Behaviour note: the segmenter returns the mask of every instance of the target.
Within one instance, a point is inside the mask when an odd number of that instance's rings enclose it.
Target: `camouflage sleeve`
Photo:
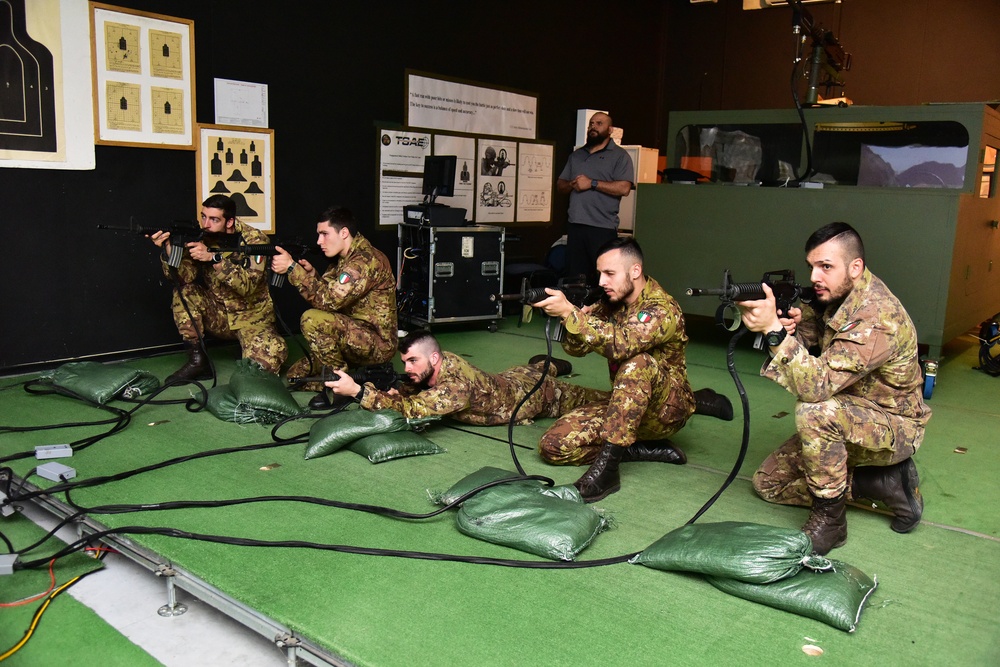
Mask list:
[[[408,396],[400,394],[394,395],[374,389],[371,385],[366,385],[366,390],[361,402],[363,408],[370,410],[389,408],[396,410],[408,418],[419,418],[435,415],[444,416],[463,411],[469,407],[470,389],[460,382],[447,382]]]
[[[302,295],[314,307],[330,312],[340,311],[350,306],[363,296],[371,289],[372,279],[379,266],[373,258],[355,257],[323,274],[319,279],[302,272],[298,277],[305,276],[297,284]]]
[[[678,311],[657,303],[650,303],[639,314],[643,318],[632,316],[623,325],[601,319],[596,313],[587,314],[575,309],[565,321],[567,336],[562,347],[571,355],[576,351],[595,351],[610,360],[624,360],[653,348],[675,336],[681,316]]]
[[[186,252],[182,259],[181,264],[176,270],[176,275],[180,284],[184,285],[192,283],[196,280],[198,272],[197,265]],[[175,279],[175,275],[167,261],[165,253],[161,252],[160,257],[161,267],[165,276],[171,280]]]
[[[818,314],[806,304],[802,304],[801,308],[802,314],[800,321],[796,326],[795,335],[801,344],[806,348],[819,344],[821,335],[824,325]]]
[[[266,265],[264,257],[246,257],[246,267],[240,260],[240,255],[224,256],[217,274],[219,281],[230,287],[234,292],[243,297],[248,297],[256,292],[265,279],[265,273]]]
[[[802,401],[811,403],[825,401],[861,379],[890,359],[893,353],[890,336],[872,325],[863,325],[850,331],[836,334],[827,349],[818,358],[810,355],[807,348],[795,337],[787,337],[775,350],[775,355],[761,371],[761,375],[772,379]]]

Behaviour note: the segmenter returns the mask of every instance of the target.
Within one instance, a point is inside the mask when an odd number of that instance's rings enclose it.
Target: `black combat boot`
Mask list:
[[[626,449],[621,459],[622,462],[661,462],[682,465],[686,463],[686,456],[683,451],[669,440],[638,440]]]
[[[727,421],[731,421],[734,416],[733,407],[731,402],[726,396],[719,394],[710,388],[706,388],[694,392],[694,396],[696,404],[695,414],[711,416]]]
[[[566,376],[572,373],[572,364],[567,360],[559,359],[553,357],[550,362],[551,366],[555,368],[557,376]],[[529,365],[544,362],[546,355],[535,355],[529,359]]]
[[[346,407],[352,402],[350,397],[332,393],[329,389],[319,392],[308,402],[308,406],[311,410],[318,411],[323,411]]]
[[[908,533],[920,523],[923,507],[923,500],[919,488],[919,475],[911,457],[892,466],[870,466],[858,467],[853,470],[853,481],[850,494],[854,500],[867,499],[883,503],[892,511],[894,517],[890,525],[893,531],[900,533]]]
[[[598,501],[620,489],[620,480],[618,468],[626,448],[614,444],[609,442],[605,442],[597,457],[588,470],[574,485],[581,494],[585,502],[590,503]]]
[[[212,378],[212,369],[208,359],[200,344],[196,343],[185,343],[188,354],[188,361],[172,374],[167,377],[164,384],[171,384],[177,382],[187,382],[199,380],[206,380]]]
[[[801,530],[811,538],[813,546],[813,553],[820,555],[826,555],[831,549],[839,547],[846,543],[847,537],[846,506],[846,489],[838,498],[826,499],[812,496],[813,504],[808,518]]]

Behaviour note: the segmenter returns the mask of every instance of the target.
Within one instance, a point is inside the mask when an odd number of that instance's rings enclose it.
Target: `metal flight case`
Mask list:
[[[488,329],[495,332],[497,320],[502,316],[501,302],[495,297],[502,293],[505,230],[501,227],[480,225],[456,227],[435,227],[413,224],[400,224],[398,228],[397,274],[399,280],[397,297],[400,321],[419,326],[443,323],[489,321]]]

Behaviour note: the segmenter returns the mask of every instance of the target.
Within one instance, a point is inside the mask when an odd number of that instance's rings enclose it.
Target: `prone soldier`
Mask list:
[[[364,409],[375,410],[390,408],[398,411],[408,418],[419,418],[433,415],[448,416],[460,422],[477,425],[498,425],[508,423],[515,409],[542,377],[544,357],[533,357],[527,366],[518,366],[496,374],[487,373],[470,364],[458,355],[441,350],[439,343],[428,331],[417,330],[399,340],[399,351],[405,370],[411,381],[396,390],[380,391],[371,382],[360,386],[348,375],[340,374],[339,379],[325,384],[338,395],[356,398]],[[571,365],[566,360],[553,360],[541,386],[518,411],[518,423],[526,423],[535,417],[556,417],[584,405],[607,400],[609,393],[557,380],[552,376],[571,372]]]

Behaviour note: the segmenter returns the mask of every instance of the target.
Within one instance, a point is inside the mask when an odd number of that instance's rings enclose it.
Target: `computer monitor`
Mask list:
[[[453,197],[457,162],[457,156],[451,155],[443,155],[441,156],[425,156],[422,190],[422,194],[426,196],[429,203],[433,203],[437,196]]]

